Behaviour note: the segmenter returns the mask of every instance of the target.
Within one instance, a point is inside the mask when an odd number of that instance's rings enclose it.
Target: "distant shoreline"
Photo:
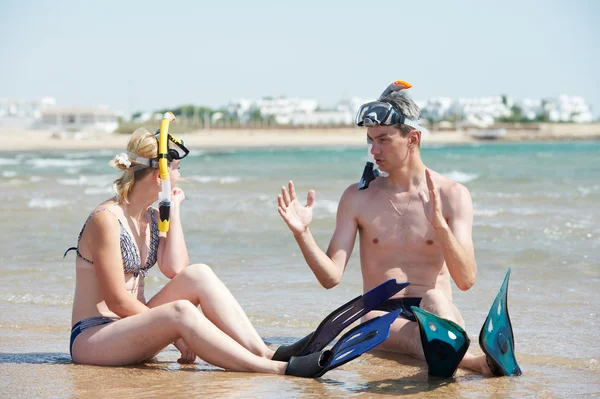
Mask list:
[[[202,130],[190,133],[177,134],[189,148],[221,149],[238,148],[283,147],[362,147],[366,144],[365,130],[358,128],[351,128],[245,129],[220,129]],[[535,141],[600,140],[600,122],[591,124],[546,124],[524,125],[500,125],[494,128],[504,128],[506,135],[493,139],[478,139],[470,136],[468,130],[434,130],[422,138],[423,146],[445,144],[490,143]],[[3,142],[2,151],[73,150],[108,149],[124,150],[129,135],[121,133],[53,133],[48,131],[0,129],[0,136]]]

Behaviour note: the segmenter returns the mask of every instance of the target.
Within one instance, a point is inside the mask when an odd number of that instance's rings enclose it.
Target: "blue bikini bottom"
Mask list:
[[[107,317],[91,317],[78,322],[72,327],[70,339],[70,353],[72,358],[72,349],[74,342],[78,335],[85,331],[86,329],[110,323],[119,319],[115,318]]]

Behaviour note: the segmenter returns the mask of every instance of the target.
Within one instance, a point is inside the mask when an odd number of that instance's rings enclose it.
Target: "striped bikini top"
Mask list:
[[[82,256],[78,248],[84,230],[90,218],[100,211],[107,211],[116,217],[121,227],[120,238],[120,245],[124,271],[127,274],[133,274],[135,278],[139,275],[145,277],[149,269],[156,263],[159,240],[159,235],[158,224],[155,220],[154,213],[150,209],[151,223],[151,236],[146,264],[142,266],[139,252],[129,232],[123,225],[121,221],[113,212],[106,208],[104,208],[93,212],[89,215],[78,236],[77,247],[71,247],[65,252],[64,257],[70,250],[75,250],[77,255],[88,263],[93,264],[92,261]]]

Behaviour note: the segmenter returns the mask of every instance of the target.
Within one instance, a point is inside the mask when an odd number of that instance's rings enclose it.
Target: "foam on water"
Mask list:
[[[55,208],[62,207],[68,204],[69,202],[65,200],[56,198],[32,198],[28,203],[28,207],[30,208],[51,209]]]
[[[35,168],[70,168],[90,165],[95,161],[88,159],[71,159],[49,158],[33,158],[26,161],[27,164]]]
[[[203,184],[214,183],[216,182],[223,185],[232,184],[237,183],[241,181],[241,177],[231,176],[193,176],[188,179],[190,180],[199,182]]]
[[[462,183],[467,183],[472,181],[478,178],[481,175],[474,173],[467,173],[455,170],[445,173],[441,173],[445,176],[457,182]]]
[[[328,218],[337,213],[338,203],[337,201],[327,200],[316,200],[314,205],[315,211],[312,213],[318,218]],[[318,214],[323,213],[320,215]]]
[[[116,193],[111,185],[104,187],[89,187],[84,190],[85,195],[113,195]]]

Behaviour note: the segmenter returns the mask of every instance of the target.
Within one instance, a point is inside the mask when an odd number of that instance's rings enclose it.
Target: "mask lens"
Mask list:
[[[170,134],[168,144],[169,147],[168,154],[171,160],[179,160],[185,158],[189,154],[189,150],[183,145],[183,140],[174,139]]]
[[[388,103],[380,102],[372,102],[363,105],[359,110],[356,117],[355,123],[360,126],[390,125],[388,120],[393,109],[392,105]]]

